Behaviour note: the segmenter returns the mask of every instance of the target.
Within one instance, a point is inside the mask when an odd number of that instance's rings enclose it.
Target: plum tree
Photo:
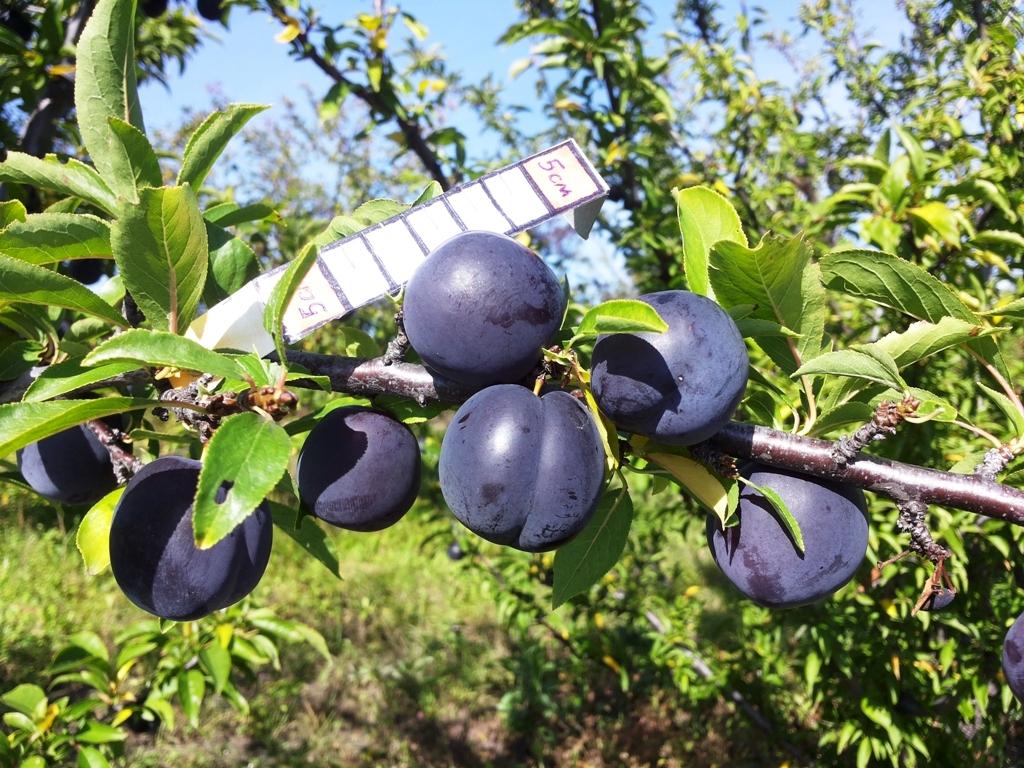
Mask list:
[[[600,337],[594,348],[591,368],[593,392],[602,410],[621,428],[671,444],[690,445],[705,440],[727,423],[744,393],[748,375],[749,359],[743,339],[731,317],[712,300],[687,291],[673,290],[644,295],[639,298],[654,307],[669,326],[664,333],[620,333]]]
[[[473,395],[459,408],[443,439],[439,465],[441,491],[453,514],[468,528],[489,541],[532,552],[553,549],[581,531],[595,509],[602,490],[605,461],[600,434],[585,405],[567,393],[555,390],[541,397],[518,385],[495,385]]]
[[[116,507],[111,526],[109,543],[111,568],[118,586],[135,605],[159,617],[182,621],[196,619],[233,604],[251,592],[261,579],[269,559],[272,541],[272,521],[267,507],[263,503],[229,534],[209,549],[197,549],[194,538],[192,505],[201,466],[200,462],[178,456],[166,456],[154,460],[132,477]],[[218,490],[217,502],[223,501],[229,489],[225,486]]]
[[[804,539],[805,550],[801,553],[774,508],[759,491],[746,486],[741,493],[737,513],[738,523],[723,530],[717,516],[708,516],[707,539],[712,556],[725,576],[745,595],[761,605],[776,608],[804,605],[831,595],[850,580],[866,554],[868,531],[865,499],[860,489],[751,463],[741,469],[741,476],[759,486],[770,488],[780,496],[799,525]]]
[[[361,407],[345,407],[331,411],[311,430],[300,453],[297,470],[299,493],[303,504],[317,517],[335,526],[356,531],[377,531],[394,524],[410,509],[419,493],[421,462],[417,439],[407,427],[384,413]]]
[[[1021,614],[1012,625],[1007,632],[1004,640],[1002,656],[1002,665],[1007,684],[1019,700],[1024,701],[1024,614]]]
[[[117,484],[109,452],[87,425],[81,424],[29,445],[17,453],[19,471],[28,485],[39,494],[51,500],[71,504],[91,504],[115,488]]]
[[[416,271],[406,287],[404,310],[405,330],[413,347],[428,367],[456,381],[478,386],[517,382],[529,373],[540,358],[540,351],[559,327],[565,310],[565,298],[553,271],[533,252],[511,238],[489,232],[471,231],[456,235],[439,246]]]

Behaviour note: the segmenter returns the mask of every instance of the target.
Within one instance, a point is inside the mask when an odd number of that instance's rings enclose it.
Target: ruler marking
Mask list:
[[[539,200],[544,204],[550,214],[558,213],[557,209],[552,205],[530,174],[525,169],[526,160],[521,163],[517,164],[517,166],[521,172]]]
[[[595,173],[591,168],[589,164],[573,144],[569,143],[568,148],[570,152],[593,182],[595,186],[598,190],[606,190],[607,186]]]
[[[513,229],[515,225],[511,218],[506,213],[504,209],[498,202],[489,189],[486,184],[485,185],[482,180],[480,185],[486,195],[491,202],[501,215],[509,224]]]
[[[417,231],[408,220],[407,216],[408,212],[404,212],[399,218],[422,251],[425,256],[429,254],[430,250],[422,239]]]
[[[467,231],[467,227],[457,213],[456,213],[448,199],[448,193],[440,198],[440,200],[451,216],[459,228],[463,231]]]
[[[388,284],[389,288],[389,292],[393,292],[397,290],[399,286],[395,281],[381,259],[377,254],[371,242],[366,236],[365,232],[360,232],[359,237],[368,251],[382,276]]]
[[[334,291],[340,302],[347,312],[352,312],[355,308],[353,303],[349,301],[345,293],[324,261],[322,257],[318,257],[316,263],[327,282]]]

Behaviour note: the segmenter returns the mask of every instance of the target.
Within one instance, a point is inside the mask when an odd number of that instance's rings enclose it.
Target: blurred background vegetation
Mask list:
[[[946,613],[909,615],[929,570],[908,560],[877,574],[870,565],[902,551],[891,500],[873,497],[870,555],[855,581],[821,605],[773,613],[738,599],[705,552],[703,513],[657,482],[633,495],[637,513],[626,553],[598,587],[550,612],[551,559],[488,546],[452,525],[435,481],[444,417],[418,427],[426,469],[422,499],[401,525],[379,534],[330,533],[340,557],[340,583],[281,534],[265,580],[240,608],[159,633],[120,595],[109,574],[88,578],[73,543],[82,510],[56,508],[12,481],[0,488],[0,691],[21,691],[6,698],[0,764],[159,765],[641,766],[1012,765],[1024,760],[1024,723],[999,671],[1002,634],[1024,607],[1021,531],[965,513],[933,508],[932,530],[955,554],[950,571],[961,594]],[[586,300],[685,286],[673,189],[707,183],[731,200],[754,241],[766,232],[803,233],[817,253],[851,244],[886,250],[927,268],[975,308],[996,308],[1021,295],[1024,249],[1024,20],[1010,1],[935,0],[720,3],[713,0],[517,0],[499,40],[484,40],[488,71],[448,61],[445,44],[475,30],[455,27],[458,14],[386,2],[337,4],[304,0],[227,0],[217,6],[174,1],[141,3],[136,50],[141,81],[169,82],[209,45],[229,46],[238,20],[260,18],[272,33],[245,44],[287,49],[293,81],[318,78],[252,124],[202,192],[204,202],[268,205],[262,216],[230,227],[251,246],[262,270],[287,261],[332,218],[376,196],[412,200],[431,179],[447,187],[568,136],[578,140],[613,188],[593,240],[585,245],[559,224],[531,233],[534,245]],[[9,150],[82,156],[73,113],[74,46],[89,0],[6,0],[0,18],[0,143]],[[936,357],[905,372],[908,383],[942,393],[970,423],[1005,442],[1015,434],[1011,417],[976,390],[979,362],[965,354]],[[970,471],[990,444],[955,422],[908,426],[876,453],[937,468]],[[302,345],[323,352],[382,349],[392,332],[391,307],[379,305],[319,331]],[[781,427],[800,396],[762,355],[753,361],[761,376],[737,417]],[[902,329],[902,320],[868,305],[833,305],[829,329],[839,347]],[[175,155],[206,110],[197,104],[153,142]],[[1000,337],[1012,381],[1021,381],[1024,358],[1018,315]],[[36,189],[4,188],[36,212],[52,202]],[[1024,485],[1020,459],[1003,480]],[[82,728],[86,710],[104,724]]]

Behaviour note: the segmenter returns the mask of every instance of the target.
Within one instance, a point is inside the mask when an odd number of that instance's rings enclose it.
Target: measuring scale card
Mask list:
[[[417,267],[440,243],[461,232],[478,229],[512,236],[560,215],[568,216],[576,232],[586,239],[609,188],[571,138],[529,157],[458,186],[433,199],[357,233],[324,246],[290,302],[283,319],[285,339],[291,344],[323,325],[398,290],[410,279]],[[263,312],[274,288],[287,266],[281,266],[256,278],[193,322],[186,334],[209,348],[233,349],[268,354],[273,348],[272,339],[263,326]]]

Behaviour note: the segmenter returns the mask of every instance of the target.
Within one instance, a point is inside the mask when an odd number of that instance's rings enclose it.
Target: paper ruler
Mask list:
[[[579,236],[587,238],[609,188],[573,140],[567,140],[519,161],[458,186],[433,199],[357,233],[324,246],[290,302],[283,319],[284,337],[291,344],[323,325],[399,290],[438,245],[462,231],[477,230],[513,235],[565,214]],[[264,309],[286,266],[281,266],[254,279],[194,321],[186,334],[211,349],[232,349],[265,355],[273,349],[273,340],[262,324]]]

